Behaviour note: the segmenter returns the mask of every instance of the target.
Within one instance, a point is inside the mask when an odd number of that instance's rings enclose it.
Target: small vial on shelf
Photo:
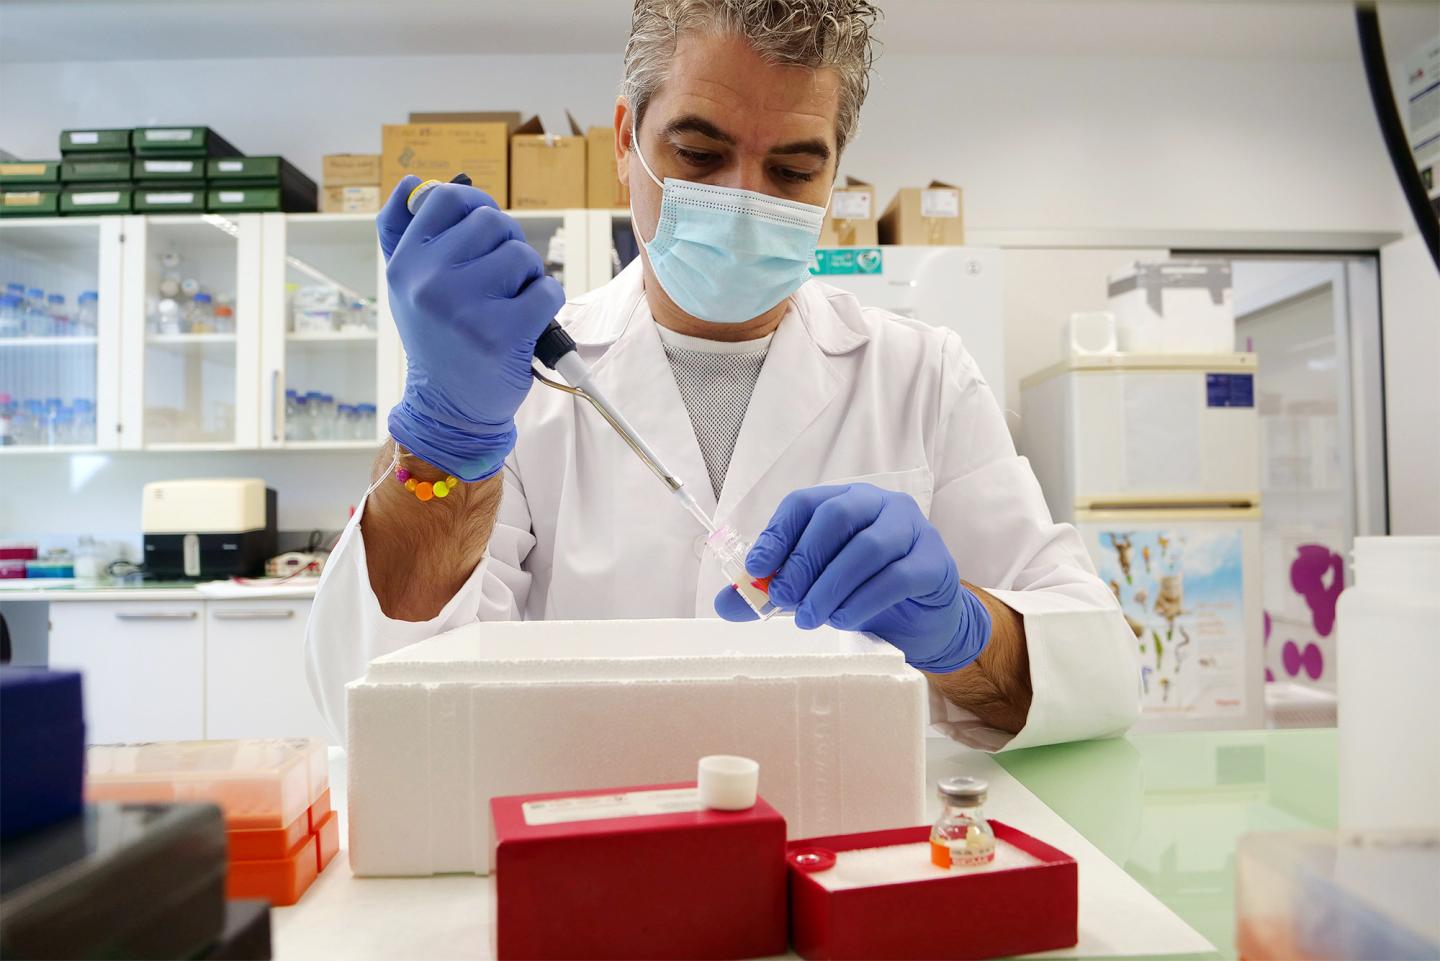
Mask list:
[[[212,301],[211,295],[204,292],[198,292],[193,295],[187,314],[189,333],[209,333],[214,332]]]
[[[730,580],[733,587],[762,621],[773,615],[780,609],[768,597],[768,578],[754,578],[745,570],[745,559],[750,547],[728,524],[723,524],[707,538],[706,547],[716,558],[725,576]]]
[[[0,297],[0,339],[20,337],[24,335],[24,315],[21,298],[12,293],[8,293]]]
[[[286,440],[301,441],[312,439],[311,426],[311,420],[308,408],[308,397],[304,395],[297,395],[294,400],[293,415],[287,416],[286,429]]]
[[[92,336],[97,333],[98,323],[98,297],[97,292],[90,290],[81,292],[78,298],[74,315],[71,324],[71,333],[76,336]]]
[[[988,795],[988,783],[982,779],[970,777],[953,777],[938,781],[938,791],[944,806],[940,817],[933,827],[930,841],[932,863],[939,868],[975,868],[990,864],[994,861],[996,844],[993,829],[983,815],[983,805]]]

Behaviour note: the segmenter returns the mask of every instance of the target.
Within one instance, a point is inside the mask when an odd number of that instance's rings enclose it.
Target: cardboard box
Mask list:
[[[507,136],[515,131],[521,124],[522,115],[517,111],[477,111],[465,112],[411,112],[408,117],[408,123],[415,124],[457,123],[502,123],[506,125]]]
[[[0,217],[54,216],[58,213],[58,192],[52,188],[45,189],[0,190]]]
[[[587,183],[586,194],[587,206],[594,209],[629,209],[629,190],[618,178],[615,154],[615,135],[613,127],[590,127],[587,132]]]
[[[510,207],[516,209],[557,209],[585,207],[587,175],[586,156],[586,138],[572,117],[566,113],[571,133],[567,135],[547,134],[538,116],[532,118],[516,130],[511,137]]]
[[[761,798],[747,811],[719,811],[702,808],[693,782],[642,787],[540,794],[492,799],[490,807],[496,844],[495,956],[499,959],[751,958],[784,954],[787,943],[785,820]]]
[[[960,245],[964,244],[963,196],[960,188],[933,180],[926,188],[903,188],[897,192],[878,221],[878,240],[883,244],[928,245]]]
[[[877,205],[874,187],[869,183],[847,176],[843,185],[837,185],[834,189],[822,228],[818,246],[836,247],[875,246],[878,242]]]
[[[132,130],[128,128],[123,129],[89,130],[63,130],[60,139],[60,151],[62,155],[99,153],[104,154],[116,153],[127,154],[131,151]]]
[[[240,156],[241,152],[209,127],[148,127],[134,129],[132,140],[133,152],[138,155],[197,155],[207,157]]]
[[[60,195],[59,214],[71,216],[86,216],[102,214],[130,213],[133,205],[133,189],[128,185],[77,184],[68,186]]]
[[[381,183],[381,154],[349,154],[324,155],[322,162],[322,182],[325,187],[360,186],[372,186]]]
[[[956,871],[950,877],[934,877],[928,859],[929,825],[793,841],[788,846],[791,939],[795,951],[805,959],[972,959],[998,957],[1073,946],[1078,942],[1078,867],[1070,856],[1016,829],[991,820],[998,843],[1016,849],[1014,857],[1030,862],[1002,868],[999,861],[986,870]],[[845,870],[836,861],[847,851],[900,846],[918,847],[920,878],[888,877],[873,860],[865,869],[866,883],[824,881],[826,872]]]
[[[468,174],[474,185],[488,194],[503,208],[508,205],[508,164],[509,146],[507,125],[502,122],[386,125],[382,127],[381,176],[380,187],[387,195],[404,176],[412,174],[421,178],[448,181],[459,172]]]
[[[320,211],[327,213],[378,213],[383,201],[380,187],[375,185],[363,186],[359,185],[333,186],[326,185],[321,192],[320,201]]]
[[[60,180],[61,161],[22,161],[0,163],[0,189],[49,185],[53,190]]]

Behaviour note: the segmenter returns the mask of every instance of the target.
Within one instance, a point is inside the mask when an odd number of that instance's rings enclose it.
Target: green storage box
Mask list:
[[[212,189],[223,187],[276,188],[280,193],[280,206],[264,208],[289,212],[312,212],[317,209],[318,191],[315,182],[281,157],[245,157],[237,158],[209,159],[206,172]],[[212,198],[212,210],[216,201]]]
[[[11,190],[0,192],[0,217],[55,216],[58,212],[58,192],[54,190]]]
[[[208,157],[240,156],[240,151],[209,128],[202,127],[147,127],[135,129],[132,142],[133,152],[137,155],[184,155]]]
[[[99,157],[83,156],[77,157],[70,157],[63,160],[60,169],[60,180],[65,183],[80,182],[125,182],[130,180],[132,175],[132,162],[129,155]]]
[[[36,185],[56,185],[60,179],[60,161],[10,161],[0,163],[0,191],[14,187]]]
[[[134,212],[157,213],[196,213],[205,211],[206,194],[203,186],[192,184],[147,184],[136,186],[132,199]]]
[[[136,182],[204,183],[206,162],[204,157],[188,157],[136,157],[132,163],[132,177]]]
[[[218,188],[212,187],[207,194],[207,209],[212,212],[277,212],[283,210],[280,187],[272,186],[233,186]]]
[[[128,185],[122,186],[109,186],[103,189],[92,186],[68,188],[60,193],[59,213],[63,215],[78,216],[88,216],[104,214],[122,214],[131,212],[133,201],[133,189]]]
[[[131,128],[122,129],[102,129],[68,130],[62,131],[60,138],[60,151],[62,155],[105,153],[129,154],[131,147]]]

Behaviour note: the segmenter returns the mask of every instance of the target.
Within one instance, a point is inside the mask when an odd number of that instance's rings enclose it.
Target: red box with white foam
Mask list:
[[[791,939],[796,952],[806,959],[984,959],[1074,946],[1078,939],[1078,870],[1072,857],[1012,827],[991,820],[997,840],[995,861],[989,867],[963,870],[939,868],[930,862],[929,825],[793,841],[787,847]]]
[[[746,810],[705,809],[695,782],[640,787],[498,797],[491,800],[496,900],[495,949],[497,959],[648,958],[732,959],[783,954],[787,945],[785,820],[761,798]]]

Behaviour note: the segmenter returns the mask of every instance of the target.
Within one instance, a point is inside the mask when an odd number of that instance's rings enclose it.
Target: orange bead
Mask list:
[[[422,501],[428,501],[434,497],[433,485],[429,482],[420,482],[414,490],[416,496]]]
[[[404,485],[407,490],[413,492],[415,491],[419,483],[417,479],[411,477],[404,482]]]

